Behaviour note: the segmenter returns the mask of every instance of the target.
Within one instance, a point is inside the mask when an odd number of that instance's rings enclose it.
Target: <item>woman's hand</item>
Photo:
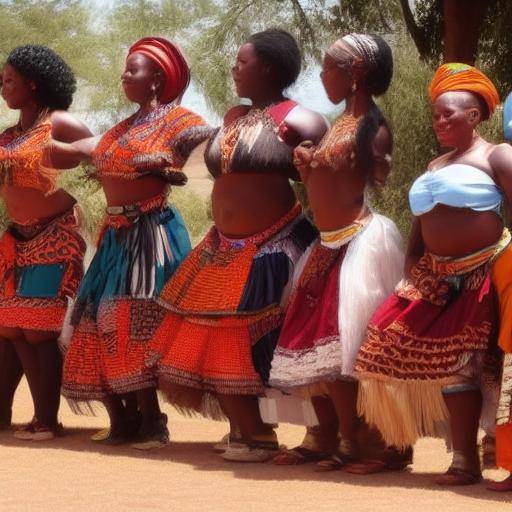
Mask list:
[[[306,183],[307,180],[311,171],[312,166],[311,165],[313,161],[314,149],[313,143],[310,141],[305,141],[297,146],[294,151],[293,163],[300,175],[303,183]]]

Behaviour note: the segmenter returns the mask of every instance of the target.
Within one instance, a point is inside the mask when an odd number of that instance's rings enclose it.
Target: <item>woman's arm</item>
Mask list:
[[[410,278],[411,268],[417,263],[424,253],[424,245],[422,237],[420,221],[418,218],[414,218],[411,228],[406,252],[405,263],[405,276]]]
[[[69,113],[65,111],[54,111],[50,117],[52,128],[52,142],[49,149],[47,165],[57,169],[67,169],[75,167],[83,160],[89,157],[97,143],[98,137],[93,137],[91,132],[86,125]]]
[[[496,180],[505,195],[506,202],[506,206],[509,212],[512,212],[512,147],[507,144],[499,144],[493,148],[489,156],[489,163],[494,174]]]

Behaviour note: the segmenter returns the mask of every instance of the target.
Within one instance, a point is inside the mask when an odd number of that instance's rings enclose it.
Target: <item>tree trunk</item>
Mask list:
[[[476,58],[481,27],[486,13],[489,6],[493,0],[443,0],[444,30],[444,43],[443,62],[460,62],[474,65]]]

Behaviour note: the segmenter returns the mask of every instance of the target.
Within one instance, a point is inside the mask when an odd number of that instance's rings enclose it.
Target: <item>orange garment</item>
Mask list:
[[[93,163],[97,170],[98,177],[108,177],[128,179],[137,179],[143,175],[138,169],[145,165],[150,167],[152,162],[164,159],[168,167],[177,174],[182,174],[181,170],[189,154],[195,146],[205,140],[209,132],[209,128],[201,117],[181,106],[169,103],[161,106],[147,114],[136,113],[113,127],[103,135],[92,155]],[[181,184],[186,182],[185,176]]]
[[[460,63],[447,63],[439,67],[435,73],[429,88],[429,94],[433,103],[442,94],[449,91],[466,91],[474,93],[480,96],[485,102],[491,115],[499,103],[499,95],[494,85],[486,75],[479,70],[469,65]]]
[[[58,171],[44,166],[43,159],[50,140],[52,127],[49,120],[45,120],[23,133],[16,127],[7,128],[0,136],[0,185],[9,185],[36,189],[48,195],[56,191]]]
[[[496,457],[498,466],[512,472],[512,246],[509,246],[496,261],[492,270],[492,279],[499,298],[500,318],[499,345],[505,353],[500,401],[498,412],[496,436]]]

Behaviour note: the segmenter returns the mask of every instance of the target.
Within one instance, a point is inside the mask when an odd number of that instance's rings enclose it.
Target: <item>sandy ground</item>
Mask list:
[[[67,429],[65,437],[49,442],[24,442],[15,440],[9,432],[0,433],[0,512],[163,511],[240,511],[244,512],[281,511],[348,511],[353,512],[396,511],[461,512],[512,511],[512,495],[497,495],[486,490],[484,484],[466,488],[446,490],[437,488],[433,481],[433,475],[447,467],[449,459],[440,441],[423,440],[417,447],[414,465],[410,473],[390,473],[363,477],[340,472],[325,474],[314,473],[312,466],[278,467],[271,464],[241,464],[225,462],[212,452],[211,445],[226,432],[226,424],[199,419],[182,418],[169,408],[172,443],[164,449],[149,453],[140,453],[129,448],[98,447],[88,440],[89,436],[107,423],[106,417],[76,417],[64,403],[60,416]],[[18,392],[15,405],[15,422],[27,421],[33,415],[30,398],[24,382]],[[300,427],[280,426],[280,441],[291,446],[300,441],[303,431]],[[503,477],[503,471],[486,471],[487,478]]]

